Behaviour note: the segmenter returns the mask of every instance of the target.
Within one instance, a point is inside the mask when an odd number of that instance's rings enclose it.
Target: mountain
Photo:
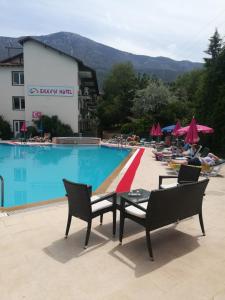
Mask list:
[[[77,34],[66,32],[60,32],[51,34],[33,37],[60,50],[78,58],[86,64],[96,70],[100,87],[102,82],[107,73],[111,68],[113,64],[130,61],[137,72],[153,75],[165,81],[172,81],[179,75],[192,70],[201,68],[202,64],[185,60],[183,61],[178,61],[165,57],[153,57],[142,55],[136,55],[126,52],[101,44]],[[10,49],[5,47],[22,48],[18,41],[21,38],[0,37],[0,60],[1,60],[21,52],[22,49]]]

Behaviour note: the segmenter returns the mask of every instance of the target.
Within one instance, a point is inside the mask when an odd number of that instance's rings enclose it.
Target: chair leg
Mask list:
[[[72,216],[70,215],[68,215],[67,225],[66,229],[65,238],[67,238],[69,231],[71,223]]]
[[[125,219],[123,215],[122,214],[121,212],[120,217],[120,231],[119,240],[121,245],[122,243],[124,229],[124,219]]]
[[[115,236],[116,232],[116,209],[114,209],[113,212],[113,236]]]
[[[154,260],[153,255],[151,243],[150,234],[149,230],[146,228],[146,240],[149,253],[150,259],[153,261]]]
[[[100,217],[100,225],[102,225],[103,221],[103,214],[101,214]]]
[[[91,219],[88,223],[86,236],[84,249],[86,249],[88,244],[89,239],[91,230],[92,221]]]
[[[201,228],[203,235],[204,237],[205,235],[205,233],[203,220],[202,213],[199,213],[199,220]]]

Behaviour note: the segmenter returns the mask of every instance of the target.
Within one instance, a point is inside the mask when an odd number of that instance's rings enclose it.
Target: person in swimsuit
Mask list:
[[[199,157],[189,158],[185,160],[172,160],[173,163],[184,164],[192,165],[197,166],[212,166],[216,164],[216,163],[219,159],[220,158],[212,153],[210,153],[205,157]]]

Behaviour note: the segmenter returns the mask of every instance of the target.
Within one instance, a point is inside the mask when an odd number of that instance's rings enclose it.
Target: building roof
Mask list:
[[[19,42],[22,46],[25,42],[30,41],[34,41],[44,46],[60,53],[61,54],[65,55],[72,58],[72,59],[76,60],[79,64],[84,65],[82,61],[77,58],[76,57],[69,54],[50,45],[46,43],[45,43],[37,38],[37,37],[28,36],[24,38],[18,40],[18,44]]]
[[[79,66],[79,71],[87,71],[91,72],[93,76],[93,80],[95,84],[97,94],[99,94],[97,79],[96,72],[95,70],[86,65],[80,60],[76,57],[67,53],[44,42],[35,37],[29,36],[26,37],[19,40],[17,41],[22,45],[28,41],[34,41],[40,44],[61,54],[71,58],[77,62]],[[87,81],[90,81],[90,78],[87,78]]]
[[[11,56],[0,61],[0,66],[23,66],[23,52],[20,53],[12,56]]]
[[[0,63],[11,63],[11,61],[18,58],[19,59],[23,59],[23,52],[20,53],[9,57],[8,57],[0,61]]]
[[[19,66],[23,67],[23,63],[1,63],[0,61],[0,66],[5,67],[13,67],[11,66],[18,67]]]
[[[85,83],[90,86],[90,81],[94,82],[95,89],[97,94],[99,94],[99,92],[97,80],[96,71],[83,63],[83,62],[74,56],[71,55],[67,53],[48,44],[47,44],[35,37],[28,36],[24,38],[23,38],[17,41],[22,45],[28,41],[34,41],[42,45],[47,48],[51,49],[61,54],[71,58],[77,62],[79,67],[79,72],[83,74],[85,73],[91,73],[92,75],[91,77],[87,75],[88,76],[84,76],[82,75],[81,79],[84,85],[86,85]],[[7,58],[0,61],[0,66],[23,66],[23,52],[20,53],[15,55]],[[18,59],[18,61],[14,61],[14,60]]]

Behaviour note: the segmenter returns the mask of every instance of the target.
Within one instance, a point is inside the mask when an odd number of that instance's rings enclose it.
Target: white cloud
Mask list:
[[[0,16],[1,22],[0,35],[9,36],[16,36],[38,34],[46,34],[59,31],[69,31],[74,32],[108,45],[129,52],[154,56],[167,56],[177,59],[188,59],[196,61],[200,61],[204,55],[203,52],[207,47],[208,39],[213,33],[217,26],[220,33],[224,36],[225,14],[225,0],[191,0],[187,1],[175,0],[160,0],[156,1],[150,0],[88,0],[84,1],[72,0],[38,0],[34,1],[22,0],[18,1],[10,0],[0,0]]]

